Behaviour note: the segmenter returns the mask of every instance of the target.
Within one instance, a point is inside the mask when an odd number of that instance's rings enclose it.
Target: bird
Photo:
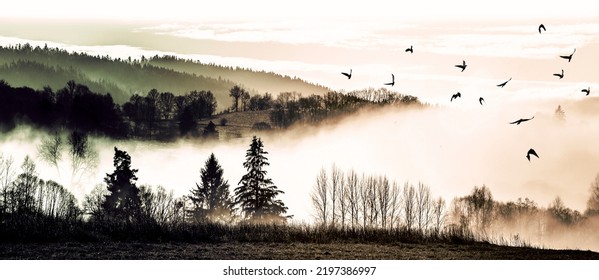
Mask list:
[[[574,50],[572,54],[565,56],[560,56],[561,58],[569,60],[567,61],[570,62],[574,53],[575,53],[576,49],[575,47]]]
[[[464,60],[463,59],[463,63],[460,65],[456,65],[454,66],[462,69],[461,72],[463,72],[466,68],[467,66]]]
[[[394,79],[394,74],[390,74],[392,75],[392,82],[390,83],[386,83],[383,85],[387,85],[394,86],[394,82],[395,84]]]
[[[461,93],[459,92],[455,93],[457,94],[452,95],[451,100],[450,98],[450,102],[457,98],[461,98]]]
[[[342,72],[340,73],[344,75],[349,79],[351,79],[352,74],[352,70],[351,68],[349,74],[344,72]]]
[[[582,89],[581,91],[585,93],[586,93],[586,95],[587,97],[590,93],[590,87],[586,88],[588,89]]]
[[[510,122],[510,124],[514,124],[518,125],[523,122],[524,122],[534,119],[534,115],[533,117],[526,119],[524,119],[520,118],[519,120],[512,122]]]
[[[544,31],[546,31],[546,29],[544,25],[542,24],[540,24],[538,28],[539,33],[541,34],[541,29]]]
[[[509,80],[506,81],[502,83],[497,85],[497,87],[501,87],[502,88],[510,81],[511,81],[512,78],[510,76]]]
[[[404,51],[407,52],[413,53],[413,46],[411,46]]]
[[[561,73],[562,74],[556,74],[558,73],[552,75],[559,77],[559,79],[562,79],[564,75],[564,71],[562,68]]]
[[[481,97],[479,98],[479,102],[482,106],[484,101],[485,101],[483,97]]]
[[[531,149],[528,150],[526,157],[528,160],[529,162],[530,160],[530,156],[533,155],[537,157],[538,159],[539,157],[535,150],[531,148]]]

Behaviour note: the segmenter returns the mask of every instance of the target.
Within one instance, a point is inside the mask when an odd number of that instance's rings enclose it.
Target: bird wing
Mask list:
[[[516,120],[518,121],[511,122],[508,124],[519,124],[520,120]]]
[[[534,149],[530,149],[527,154],[528,155],[533,155],[537,157],[538,159],[539,157],[538,155]]]

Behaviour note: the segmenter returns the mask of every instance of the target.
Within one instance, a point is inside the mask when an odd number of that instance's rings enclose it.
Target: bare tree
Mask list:
[[[362,220],[362,227],[365,228],[369,226],[368,221],[370,214],[371,209],[369,207],[369,190],[367,186],[366,187],[367,182],[367,178],[365,174],[362,174],[359,184],[360,196],[359,200],[360,202],[360,209]]]
[[[5,213],[7,209],[9,201],[9,193],[11,185],[14,179],[15,173],[13,167],[14,162],[12,157],[6,157],[2,154],[0,154],[0,214]]]
[[[484,184],[481,188],[475,186],[471,194],[465,197],[466,202],[468,207],[467,214],[470,218],[471,221],[475,223],[476,229],[479,233],[485,234],[492,221],[493,212],[493,208],[494,204],[491,192]]]
[[[337,211],[336,207],[340,196],[339,193],[342,187],[343,183],[343,173],[333,164],[331,168],[330,184],[331,204],[331,225],[334,227],[338,225],[336,219],[337,215]]]
[[[585,210],[585,214],[588,215],[599,215],[599,173],[598,173],[595,178],[593,182],[591,182],[590,189],[591,194],[588,200],[587,201],[587,209]]]
[[[395,228],[399,226],[400,216],[401,199],[400,194],[400,188],[398,184],[394,181],[393,181],[391,189],[390,200],[390,207],[389,211],[390,221],[389,227],[391,228]]]
[[[354,228],[359,224],[360,197],[359,178],[356,172],[352,169],[347,173],[346,178],[346,185],[347,189],[346,193],[349,213],[349,218],[351,221],[351,227]]]
[[[414,225],[416,218],[416,192],[415,187],[407,183],[405,183],[403,188],[401,200],[402,201],[403,219],[405,225],[408,230],[412,229]]]
[[[437,234],[440,232],[444,225],[445,221],[446,213],[446,208],[445,210],[446,205],[445,201],[443,198],[439,197],[438,199],[434,201],[433,205],[432,220],[432,228],[434,233]]]
[[[416,195],[416,218],[417,226],[418,230],[423,231],[427,229],[430,223],[432,216],[432,200],[430,191],[429,187],[419,182],[418,189]]]
[[[347,186],[343,172],[339,170],[339,174],[333,174],[332,177],[338,176],[337,183],[338,184],[337,197],[338,202],[337,204],[339,207],[339,212],[338,216],[340,219],[339,223],[344,230],[347,222],[348,202],[348,190]]]
[[[38,154],[41,159],[51,165],[55,167],[57,172],[60,178],[60,172],[59,163],[62,158],[62,144],[63,144],[61,135],[57,131],[53,135],[46,138],[42,140],[38,147]]]
[[[81,189],[80,185],[84,177],[92,175],[98,163],[98,154],[89,140],[88,135],[85,133],[74,131],[69,134],[68,140],[69,154],[71,162],[71,184],[74,189]]]
[[[104,214],[102,205],[105,201],[105,197],[110,193],[103,184],[99,184],[94,187],[90,193],[84,196],[83,205],[83,213],[92,217],[97,218],[101,218]]]
[[[388,224],[390,205],[391,207],[391,188],[390,184],[388,180],[385,176],[381,176],[377,178],[377,186],[376,193],[378,205],[378,213],[380,213],[380,226],[383,228],[387,228]]]
[[[316,217],[324,226],[328,225],[328,215],[330,210],[328,208],[329,201],[328,194],[329,194],[328,181],[326,170],[322,167],[318,175],[311,195],[312,203],[315,208],[316,212]]]

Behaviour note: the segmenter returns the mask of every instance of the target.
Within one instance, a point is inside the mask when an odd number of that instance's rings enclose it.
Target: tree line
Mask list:
[[[99,232],[111,236],[128,235],[128,230],[142,234],[154,234],[175,229],[187,228],[191,226],[211,223],[234,224],[244,223],[253,224],[286,224],[290,216],[285,215],[288,209],[279,197],[283,192],[268,177],[266,168],[269,164],[262,140],[254,136],[249,148],[246,152],[244,166],[247,172],[240,180],[231,195],[230,185],[224,177],[224,172],[215,155],[211,154],[205,162],[199,173],[200,181],[190,190],[189,195],[177,197],[163,187],[137,186],[138,176],[131,157],[126,151],[114,147],[113,171],[105,175],[103,184],[96,185],[90,193],[85,195],[81,207],[71,192],[56,182],[39,178],[36,165],[29,156],[25,158],[19,170],[15,168],[14,159],[0,155],[0,217],[3,227],[0,231],[0,236],[9,240],[20,239],[18,232],[29,229],[31,234],[23,234],[39,238],[46,225],[51,224],[63,231],[80,228],[88,232]],[[90,148],[81,147],[81,140],[69,140],[69,152],[76,156]],[[61,151],[52,147],[51,151]],[[40,147],[49,148],[42,143]]]
[[[317,176],[311,195],[311,199],[315,212],[316,221],[323,227],[344,228],[354,229],[359,228],[380,228],[384,229],[403,228],[423,232],[433,232],[437,233],[443,229],[445,223],[446,205],[444,198],[434,198],[429,187],[421,182],[416,185],[406,183],[402,186],[395,181],[391,181],[385,176],[377,176],[357,173],[354,169],[344,172],[334,165],[328,171],[323,167]]]
[[[353,170],[344,171],[333,165],[328,169],[322,168],[316,177],[311,194],[314,219],[320,227],[344,230],[367,229],[398,229],[435,235],[445,232],[453,233],[459,236],[476,236],[487,239],[495,236],[506,236],[517,239],[518,245],[527,244],[531,242],[559,242],[559,240],[570,240],[574,237],[583,244],[594,244],[599,240],[593,233],[599,220],[599,173],[591,185],[587,208],[582,214],[565,206],[561,198],[557,197],[545,208],[540,207],[533,201],[528,198],[505,202],[495,201],[489,188],[484,185],[481,187],[475,186],[470,194],[452,199],[448,208],[443,198],[434,198],[429,187],[421,182],[416,185],[405,183],[401,187],[397,182],[391,181],[385,176],[379,176],[360,174]]]

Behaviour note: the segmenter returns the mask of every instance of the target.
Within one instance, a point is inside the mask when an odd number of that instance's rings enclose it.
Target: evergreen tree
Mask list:
[[[266,177],[266,173],[264,167],[269,165],[268,160],[265,156],[268,153],[263,149],[263,145],[262,141],[254,135],[250,147],[246,153],[246,160],[243,165],[248,172],[241,178],[239,185],[235,190],[235,203],[241,207],[241,210],[245,218],[253,222],[284,222],[289,217],[282,216],[288,209],[281,200],[275,199],[278,195],[284,193],[273,184],[272,179]]]
[[[140,203],[139,190],[134,182],[138,179],[135,174],[139,170],[135,169],[131,169],[131,159],[127,152],[119,150],[115,146],[115,154],[113,159],[115,170],[112,174],[107,174],[104,180],[107,185],[109,193],[102,205],[102,207],[108,216],[125,221],[128,223],[138,221],[140,217]]]
[[[233,203],[230,196],[228,181],[224,180],[223,175],[223,171],[214,154],[211,154],[200,172],[201,182],[199,186],[196,182],[196,187],[191,190],[190,200],[193,202],[194,208],[192,213],[195,220],[200,221],[208,220],[211,221],[221,221],[230,219],[233,211]]]
[[[555,119],[560,122],[565,122],[566,118],[565,112],[564,111],[561,106],[562,105],[558,105],[558,106],[555,111],[554,114]]]

